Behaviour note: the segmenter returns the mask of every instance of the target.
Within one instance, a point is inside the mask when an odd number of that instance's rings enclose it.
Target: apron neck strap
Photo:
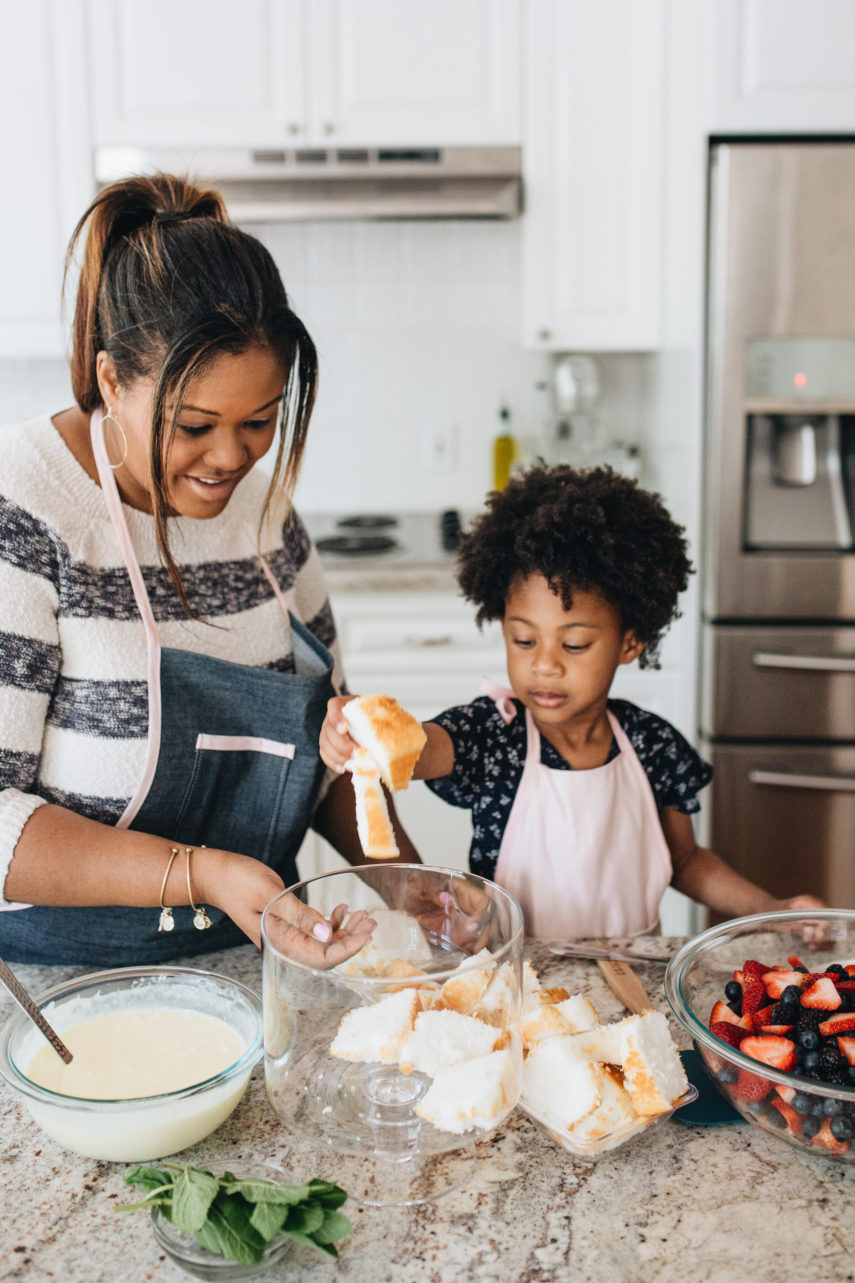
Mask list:
[[[158,633],[148,594],[133,546],[122,505],[115,476],[107,455],[103,429],[103,410],[98,408],[91,414],[90,427],[90,437],[99,478],[108,513],[115,531],[130,579],[134,596],[144,624],[147,636],[152,643],[158,645]]]

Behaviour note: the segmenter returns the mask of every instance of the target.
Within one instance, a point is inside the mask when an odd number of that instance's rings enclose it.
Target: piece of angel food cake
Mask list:
[[[426,743],[426,735],[419,721],[411,715],[395,700],[387,695],[369,694],[350,700],[344,705],[342,711],[352,739],[370,754],[380,774],[382,780],[390,790],[395,791],[408,787],[416,763]]]
[[[346,975],[383,976],[401,973],[401,964],[408,964],[416,968],[423,968],[432,961],[431,948],[418,920],[407,912],[387,907],[380,907],[367,911],[377,924],[369,940],[358,953],[337,968]]]
[[[385,1064],[397,1062],[404,1041],[412,1030],[420,1007],[417,992],[411,988],[403,988],[373,1003],[347,1011],[343,1017],[329,1050],[331,1055],[350,1061],[378,1061]]]
[[[623,1072],[624,1082],[637,1114],[654,1115],[666,1111],[687,1089],[688,1083],[683,1066],[670,1034],[666,1018],[662,1013],[650,1011],[637,1015],[631,1015],[617,1023],[591,1030],[577,1036],[580,1051],[598,1062],[618,1065]]]
[[[519,1080],[513,1056],[509,1050],[500,1050],[438,1069],[430,1087],[415,1108],[415,1113],[441,1130],[459,1134],[473,1128],[492,1128],[516,1103],[519,1092]]]
[[[408,1074],[415,1070],[432,1077],[442,1068],[464,1060],[479,1057],[501,1048],[507,1039],[504,1032],[471,1016],[462,1015],[454,1010],[426,1010],[417,1016],[414,1029],[403,1042],[398,1063],[403,1073]]]

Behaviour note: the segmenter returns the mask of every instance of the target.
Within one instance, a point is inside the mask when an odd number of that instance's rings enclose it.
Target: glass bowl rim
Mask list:
[[[265,925],[265,919],[269,910],[286,894],[293,894],[300,888],[348,873],[358,876],[358,871],[365,868],[391,868],[442,873],[488,885],[508,901],[516,918],[516,925],[509,939],[497,950],[491,953],[497,964],[511,951],[520,938],[524,939],[524,921],[522,909],[515,897],[504,888],[483,876],[447,866],[377,862],[370,865],[359,865],[338,869],[293,883],[267,904],[261,916],[261,939],[263,952],[308,975],[319,977],[341,976],[337,967],[319,968],[289,957],[269,940]],[[450,968],[426,973],[424,977],[419,976],[406,978],[408,984],[417,987],[422,983],[439,982],[458,972],[465,962],[474,960],[478,955],[472,954]],[[364,986],[367,993],[374,987],[388,988],[391,979],[387,976],[347,975],[348,984]]]
[[[692,1010],[682,991],[682,978],[687,966],[713,950],[723,940],[749,933],[738,929],[753,926],[759,929],[772,923],[792,923],[809,921],[848,922],[855,928],[855,911],[835,909],[816,910],[790,910],[772,911],[730,919],[691,938],[680,948],[667,965],[664,980],[665,994],[674,1015],[695,1040],[708,1050],[736,1066],[766,1080],[810,1094],[832,1098],[855,1099],[855,1085],[829,1084],[803,1078],[774,1068],[746,1055],[714,1035]]]
[[[249,1072],[261,1058],[263,1047],[263,1016],[261,999],[253,989],[239,981],[212,971],[197,968],[152,964],[91,972],[60,983],[36,995],[34,1000],[38,1006],[82,988],[107,981],[141,979],[161,977],[168,979],[200,979],[240,993],[247,1001],[255,1016],[255,1035],[240,1057],[220,1073],[182,1089],[150,1096],[111,1100],[71,1096],[43,1087],[29,1079],[12,1058],[9,1045],[14,1034],[31,1022],[23,1011],[14,1011],[0,1027],[0,1075],[10,1086],[40,1103],[62,1108],[112,1114],[161,1105],[189,1098],[212,1087],[225,1084],[245,1071]]]

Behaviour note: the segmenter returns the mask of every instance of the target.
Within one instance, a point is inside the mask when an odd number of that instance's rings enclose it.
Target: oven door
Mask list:
[[[834,907],[855,908],[855,748],[730,744],[705,746],[705,754],[715,767],[711,801],[710,842],[713,849],[739,872],[782,898],[801,893],[815,894]]]

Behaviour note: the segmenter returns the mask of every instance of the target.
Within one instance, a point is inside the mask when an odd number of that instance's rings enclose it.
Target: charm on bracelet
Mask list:
[[[205,907],[194,903],[190,875],[190,861],[194,847],[185,847],[187,891],[189,903],[194,912],[193,925],[198,930],[204,930],[210,928],[213,924]]]

